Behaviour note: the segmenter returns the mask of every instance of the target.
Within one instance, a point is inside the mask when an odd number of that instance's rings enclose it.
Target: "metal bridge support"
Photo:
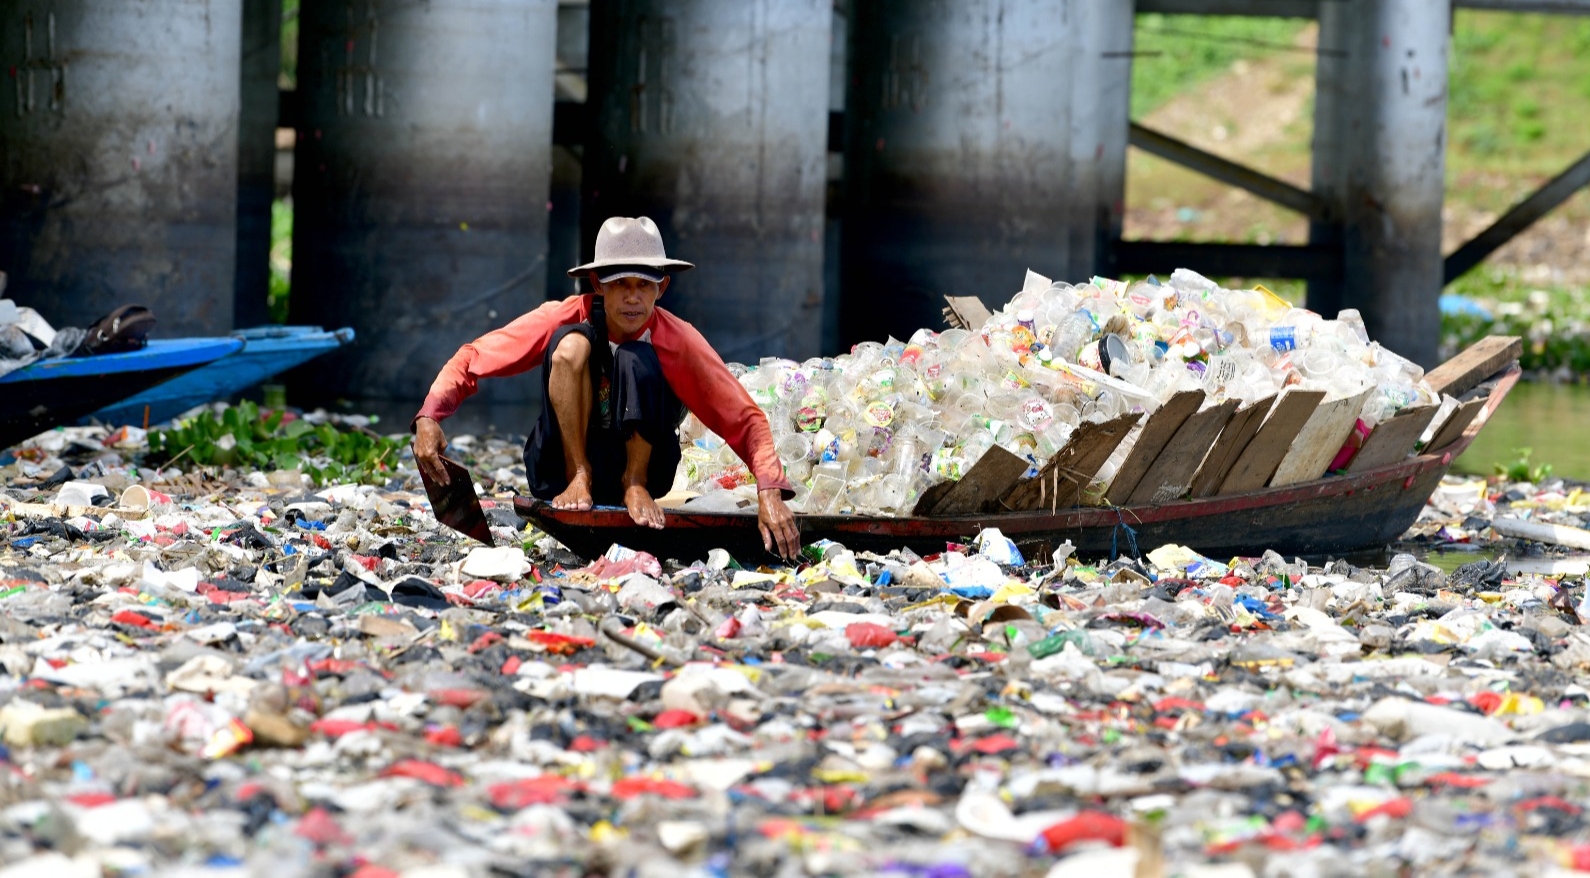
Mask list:
[[[145,304],[156,313],[160,337],[222,333],[232,330],[237,213],[240,41],[243,28],[241,0],[164,0],[158,3],[129,3],[124,0],[17,0],[0,9],[0,67],[10,72],[0,93],[0,269],[9,273],[8,296],[35,308],[55,326],[84,326],[122,304]]]
[[[1341,282],[1310,281],[1309,307],[1331,317],[1341,307],[1359,308],[1371,335],[1389,348],[1429,367],[1435,363],[1441,325],[1438,302],[1443,282],[1441,243],[1447,76],[1451,5],[1413,0],[1348,0],[1320,4],[1320,48],[1342,50],[1339,57],[1323,51],[1319,59],[1315,125],[1313,192],[1335,207],[1342,225],[1315,223],[1311,228],[1311,244],[1341,244],[1344,256]]]
[[[611,0],[591,6],[590,97],[592,130],[585,145],[582,222],[587,253],[602,222],[612,215],[649,215],[659,224],[671,255],[697,263],[698,269],[676,277],[661,305],[695,324],[725,359],[754,361],[763,356],[807,357],[818,353],[822,322],[824,193],[828,115],[831,0]]]
[[[393,0],[324,0],[302,4],[298,88],[302,114],[295,155],[293,292],[290,312],[293,322],[355,327],[357,347],[320,360],[294,381],[296,399],[419,400],[441,366],[459,346],[531,309],[545,300],[556,0],[439,0],[423,4]],[[482,397],[492,403],[520,403],[540,397],[538,377],[483,382]]]
[[[1026,267],[1068,281],[1082,281],[1098,267],[1106,243],[1118,234],[1122,211],[1133,17],[1132,4],[1074,0],[966,0],[954,3],[882,1],[854,4],[846,117],[844,265],[845,299],[841,307],[841,336],[847,343],[892,334],[903,339],[920,326],[941,326],[942,295],[976,295],[993,306],[1018,290]]]

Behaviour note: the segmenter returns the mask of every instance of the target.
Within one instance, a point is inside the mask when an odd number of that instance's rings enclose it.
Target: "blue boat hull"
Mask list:
[[[231,337],[243,340],[243,350],[94,412],[86,418],[112,426],[144,424],[147,405],[149,425],[167,421],[194,407],[233,396],[282,372],[352,341],[355,332],[349,327],[330,332],[314,326],[268,326],[237,331]]]
[[[71,423],[110,402],[120,400],[241,350],[244,341],[230,337],[151,340],[146,348],[132,352],[42,361],[0,377],[0,448],[6,448],[59,425]]]

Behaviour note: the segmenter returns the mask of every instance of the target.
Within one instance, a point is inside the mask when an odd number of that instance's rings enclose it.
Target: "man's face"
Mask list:
[[[609,334],[624,338],[637,334],[651,318],[658,300],[668,286],[670,278],[665,276],[660,283],[636,277],[623,277],[604,283],[592,272],[591,281],[596,292],[603,297]]]

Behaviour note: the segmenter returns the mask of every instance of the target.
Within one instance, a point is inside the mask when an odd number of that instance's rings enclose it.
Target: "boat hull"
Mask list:
[[[147,410],[147,424],[163,423],[199,405],[229,398],[274,376],[352,341],[355,333],[350,327],[330,332],[314,326],[271,326],[239,331],[232,336],[244,341],[243,349],[232,355],[167,381],[91,413],[87,418],[111,426],[144,424]]]
[[[1067,539],[1085,556],[1131,551],[1134,543],[1143,552],[1168,543],[1182,544],[1212,557],[1256,554],[1270,548],[1287,555],[1340,553],[1393,541],[1412,525],[1456,457],[1463,452],[1521,374],[1516,365],[1493,380],[1486,405],[1458,440],[1443,448],[1359,473],[1331,476],[1304,483],[1201,499],[1128,507],[1084,507],[932,517],[797,516],[803,543],[830,538],[856,551],[908,548],[922,555],[944,551],[947,543],[966,543],[982,529],[998,528],[1034,558]],[[636,527],[622,508],[602,507],[584,512],[555,510],[541,501],[517,498],[514,504],[519,513],[578,554],[593,558],[615,544],[686,562],[702,558],[710,548],[724,548],[744,565],[773,560],[763,547],[755,513],[719,514],[667,510],[665,530]]]
[[[0,377],[0,448],[8,447],[57,426],[71,423],[108,403],[120,400],[238,351],[244,343],[234,337],[151,340],[146,348],[131,352],[40,361]]]

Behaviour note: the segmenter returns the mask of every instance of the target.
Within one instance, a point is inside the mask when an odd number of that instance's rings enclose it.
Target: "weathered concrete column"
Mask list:
[[[1124,189],[1132,17],[1132,4],[1060,0],[968,0],[956,3],[908,2],[856,3],[853,17],[846,148],[845,285],[841,332],[847,341],[909,333],[922,326],[941,327],[942,295],[978,295],[991,305],[1001,304],[1019,289],[1026,268],[1071,281],[1083,281],[1098,266],[1103,243],[1119,225]]]
[[[585,146],[583,220],[587,253],[602,220],[613,215],[649,215],[659,224],[671,255],[697,263],[697,270],[677,276],[661,304],[695,324],[725,359],[754,362],[764,356],[807,357],[819,352],[823,289],[822,265],[831,13],[831,0],[611,0],[591,7],[590,99],[594,129]]]
[[[371,400],[418,400],[456,347],[544,302],[555,14],[555,0],[343,0],[302,6],[298,88],[304,116],[295,155],[293,288],[290,311],[293,322],[355,327],[359,337],[352,351],[320,360],[294,383],[295,400],[338,397]],[[485,402],[510,403],[539,397],[538,377],[483,382]]]
[[[238,139],[237,245],[234,317],[239,328],[268,323],[269,259],[276,156],[275,137],[279,112],[279,89],[282,0],[244,0],[241,60],[241,104]]]
[[[227,332],[232,328],[236,240],[241,0],[163,0],[157,3],[116,0],[16,0],[0,11],[0,66],[11,73],[0,92],[0,269],[11,275],[7,295],[38,310],[56,326],[83,326],[122,304],[146,304],[156,313],[158,337]]]
[[[1393,350],[1427,366],[1435,364],[1440,332],[1439,300],[1443,275],[1441,240],[1450,5],[1409,0],[1357,0],[1353,3],[1322,3],[1320,46],[1345,52],[1340,58],[1321,57],[1316,115],[1314,190],[1337,204],[1343,218],[1339,239],[1345,251],[1342,284],[1310,283],[1309,306],[1332,317],[1338,308],[1359,308],[1372,337]],[[1327,226],[1311,228],[1311,240],[1322,244],[1336,240],[1337,231]]]

